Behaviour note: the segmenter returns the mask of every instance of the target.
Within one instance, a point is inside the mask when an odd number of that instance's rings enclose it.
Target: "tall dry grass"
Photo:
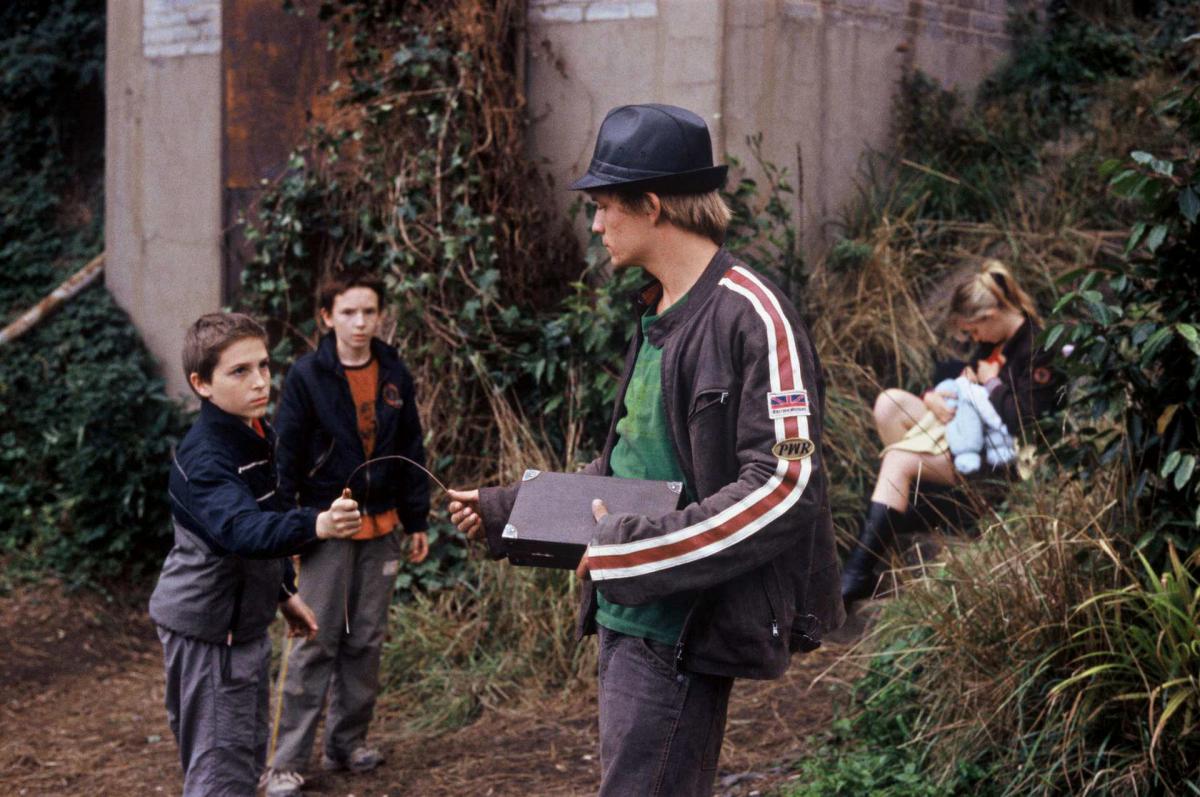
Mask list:
[[[386,703],[406,714],[413,730],[456,727],[470,721],[483,709],[535,704],[550,695],[578,689],[595,670],[594,644],[576,645],[574,633],[577,586],[573,574],[475,560],[459,589],[415,597],[414,602],[392,606],[392,636],[384,649]]]
[[[487,560],[480,547],[463,541],[470,557],[455,588],[430,594],[416,593],[412,602],[392,605],[391,634],[383,653],[385,703],[406,715],[413,730],[457,727],[470,721],[483,709],[542,699],[548,694],[575,689],[595,670],[595,645],[575,643],[575,622],[579,588],[572,572],[517,567]],[[506,484],[518,480],[526,468],[561,471],[572,466],[580,433],[565,434],[566,450],[556,453],[546,441],[546,434],[525,416],[514,398],[494,385],[482,367],[474,368],[474,388],[485,394],[491,417],[480,419],[478,428],[453,427],[443,432],[442,443],[453,445],[457,435],[476,435],[481,449],[499,453],[496,458],[468,469],[486,484]],[[566,416],[573,431],[582,428],[576,412],[569,406]],[[444,503],[433,510],[439,515],[445,510]]]
[[[876,626],[847,658],[877,668],[883,656],[914,697],[900,709],[912,730],[907,743],[925,757],[931,782],[953,783],[968,763],[993,774],[988,786],[1003,795],[1195,793],[1200,739],[1200,591],[1196,574],[1200,558],[1175,563],[1165,575],[1129,568],[1130,552],[1104,529],[1120,480],[1087,487],[1063,479],[1025,485],[1010,512],[987,520],[977,541],[946,540],[938,558],[893,571],[899,596],[884,609]]]

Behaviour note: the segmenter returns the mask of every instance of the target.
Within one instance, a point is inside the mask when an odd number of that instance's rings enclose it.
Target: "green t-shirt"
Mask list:
[[[625,413],[616,426],[618,439],[611,456],[611,468],[615,477],[685,482],[671,441],[666,420],[661,387],[661,349],[652,345],[645,334],[656,321],[677,308],[687,299],[686,295],[660,315],[644,315],[641,320],[644,336],[624,399]],[[676,644],[692,600],[687,595],[673,596],[659,601],[633,606],[619,605],[606,600],[598,590],[597,623],[614,631],[671,645]]]

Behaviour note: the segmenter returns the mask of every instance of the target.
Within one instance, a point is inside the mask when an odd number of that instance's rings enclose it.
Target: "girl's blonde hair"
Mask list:
[[[1009,269],[998,259],[986,259],[979,268],[963,272],[953,280],[950,286],[945,316],[947,322],[978,320],[987,311],[1001,309],[1018,312],[1040,324],[1041,318],[1031,298],[1015,279]]]

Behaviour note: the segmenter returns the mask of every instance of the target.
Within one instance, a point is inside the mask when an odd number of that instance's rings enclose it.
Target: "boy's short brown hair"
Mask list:
[[[351,270],[330,272],[322,281],[318,289],[318,305],[321,310],[332,312],[334,302],[336,297],[353,288],[360,287],[367,288],[375,292],[378,298],[380,309],[384,306],[384,284],[382,278],[378,275],[370,272]]]
[[[224,350],[237,341],[247,338],[258,338],[266,345],[268,338],[265,329],[250,316],[240,313],[228,313],[220,312],[203,315],[190,326],[185,336],[182,357],[184,373],[190,384],[190,375],[195,372],[204,383],[211,383],[214,370]]]
[[[724,244],[732,213],[718,191],[683,194],[656,193],[660,201],[661,218],[684,230],[704,236],[720,247]],[[646,192],[613,190],[609,194],[617,199],[626,210],[632,213],[647,213],[651,206]],[[598,190],[589,193],[600,194],[609,193],[602,190]]]

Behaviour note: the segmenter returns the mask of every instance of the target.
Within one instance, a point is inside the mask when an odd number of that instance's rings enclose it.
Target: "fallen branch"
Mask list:
[[[79,293],[90,284],[102,273],[104,264],[104,252],[101,252],[80,270],[62,283],[52,292],[14,321],[0,331],[0,345],[13,341],[27,332],[61,304]]]

